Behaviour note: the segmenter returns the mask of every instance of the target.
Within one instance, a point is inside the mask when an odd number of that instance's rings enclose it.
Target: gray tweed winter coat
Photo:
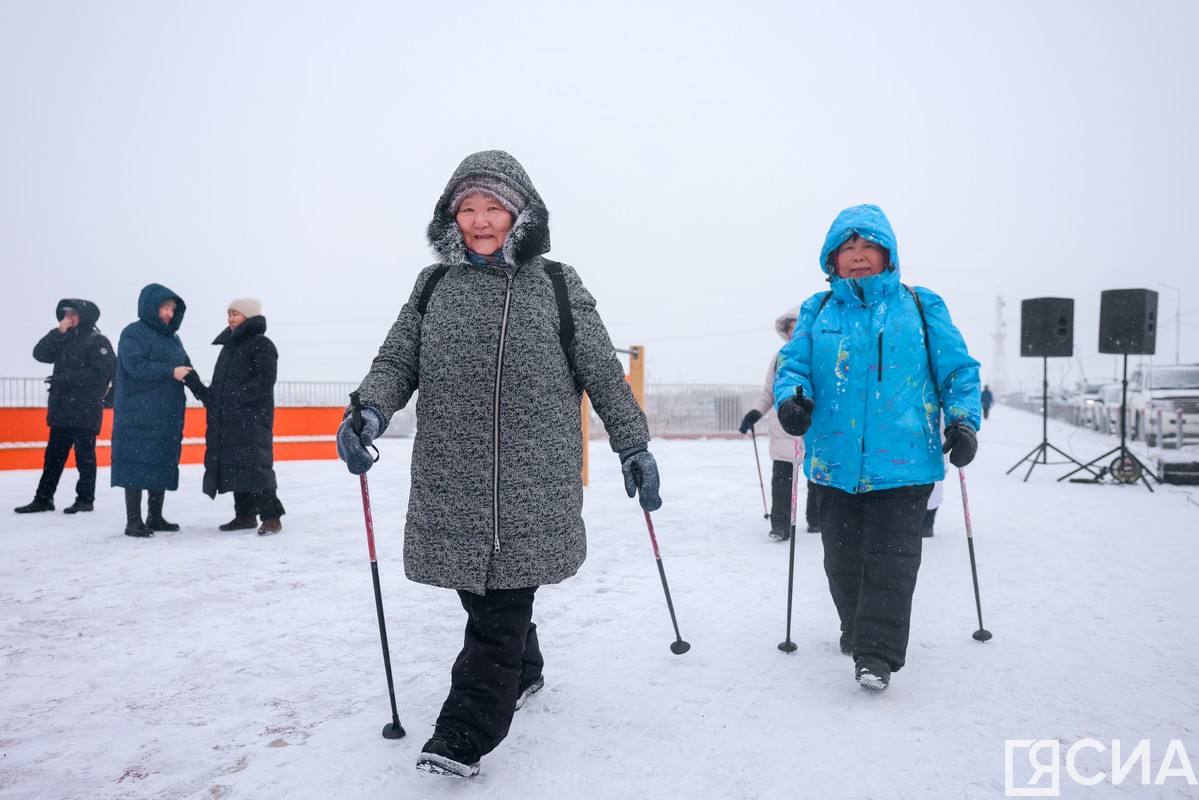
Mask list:
[[[436,206],[427,236],[440,262],[423,270],[359,389],[362,404],[377,407],[388,421],[417,391],[417,427],[411,469],[411,488],[404,543],[405,572],[413,581],[476,593],[557,583],[575,574],[587,555],[582,511],[580,394],[572,378],[559,336],[559,317],[553,289],[541,256],[549,250],[548,211],[520,164],[506,152],[491,151],[470,155],[457,169]],[[576,374],[606,428],[614,452],[649,440],[647,420],[632,394],[593,300],[572,268],[563,265],[576,329]],[[449,205],[455,187],[465,178],[480,175],[501,180],[528,199],[502,248],[509,268],[467,264],[465,245]],[[427,278],[440,264],[450,266],[432,293],[422,319],[417,304]]]

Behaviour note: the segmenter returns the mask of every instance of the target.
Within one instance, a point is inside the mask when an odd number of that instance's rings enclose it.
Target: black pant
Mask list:
[[[791,506],[793,463],[776,459],[772,462],[771,503],[771,530],[787,531],[791,522]],[[808,481],[807,486],[805,521],[811,526],[819,523],[818,507],[818,486]]]
[[[76,464],[79,475],[76,487],[76,499],[90,503],[94,503],[97,468],[95,446],[96,434],[89,429],[51,426],[44,457],[44,468],[36,493],[36,499],[52,501],[71,449],[75,449]]]
[[[921,523],[933,486],[929,484],[855,494],[824,486],[819,488],[819,503],[825,567],[831,594],[841,622],[841,631],[850,632],[854,657],[872,655],[884,658],[896,672],[904,665],[910,629],[911,608],[922,551]]]
[[[985,419],[989,418],[989,414],[990,406],[985,404],[982,408],[983,414],[983,418]]]
[[[520,686],[526,685],[541,674],[544,661],[539,649],[535,625],[531,621],[535,587],[506,590],[489,590],[484,596],[462,591],[457,592],[467,615],[464,644],[451,671],[451,688],[437,721],[437,727],[455,730],[466,735],[484,756],[491,751],[507,736],[513,716]]]
[[[263,519],[278,518],[284,515],[285,511],[277,496],[276,489],[266,489],[256,492],[233,492],[235,511],[235,516],[239,517],[260,515]]]

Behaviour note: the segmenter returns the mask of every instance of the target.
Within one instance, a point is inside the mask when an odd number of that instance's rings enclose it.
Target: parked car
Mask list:
[[[1084,382],[1080,382],[1071,396],[1071,401],[1073,412],[1073,421],[1076,426],[1083,427],[1095,427],[1095,407],[1099,402],[1099,396],[1101,385]]]
[[[1119,423],[1121,406],[1122,382],[1106,383],[1099,390],[1097,401],[1093,406],[1094,422],[1096,430],[1107,434],[1119,435]]]
[[[1163,438],[1176,438],[1176,415],[1181,411],[1183,422],[1183,438],[1199,436],[1199,364],[1186,365],[1145,365],[1137,369],[1129,379],[1127,407],[1131,424],[1131,437],[1145,441],[1150,446],[1158,445],[1155,418],[1161,412]]]

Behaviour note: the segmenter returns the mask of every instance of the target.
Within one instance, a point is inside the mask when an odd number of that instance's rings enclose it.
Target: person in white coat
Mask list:
[[[765,416],[769,435],[769,451],[772,461],[770,537],[786,542],[794,531],[790,518],[793,468],[794,461],[804,457],[804,439],[791,436],[784,431],[773,411],[774,403],[773,389],[777,359],[771,358],[763,390],[745,416],[738,431],[743,434],[749,433],[755,424]],[[794,306],[775,320],[775,331],[786,341],[790,341],[799,313],[799,306]],[[816,534],[820,531],[816,504],[817,494],[809,486],[806,491],[805,516],[808,532]]]

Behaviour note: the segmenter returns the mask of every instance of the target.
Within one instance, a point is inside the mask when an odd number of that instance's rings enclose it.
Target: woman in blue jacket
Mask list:
[[[118,348],[118,365],[114,386],[114,423],[113,427],[111,485],[126,489],[127,523],[126,536],[151,537],[155,531],[176,531],[180,526],[165,520],[162,514],[165,490],[177,490],[185,407],[184,379],[192,370],[189,358],[177,333],[187,307],[179,296],[160,284],[149,284],[141,291],[138,303],[138,320],[122,330]],[[144,524],[141,515],[142,490],[148,490],[147,514]]]
[[[829,229],[819,260],[832,287],[805,300],[792,340],[781,349],[774,389],[779,421],[790,434],[806,436],[805,474],[818,487],[825,570],[841,627],[841,650],[855,658],[855,677],[865,688],[884,689],[905,662],[912,599],[921,556],[920,525],[933,484],[944,478],[943,450],[957,468],[967,465],[974,456],[980,413],[978,362],[971,357],[941,298],[930,290],[902,285],[895,237],[889,221],[878,206],[862,205],[842,210]],[[946,422],[944,447],[940,437],[942,413]]]

